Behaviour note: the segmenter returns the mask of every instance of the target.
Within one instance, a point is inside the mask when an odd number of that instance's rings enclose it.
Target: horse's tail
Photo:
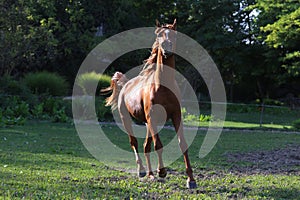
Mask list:
[[[102,88],[100,92],[104,95],[105,94],[112,92],[111,97],[110,95],[107,99],[106,97],[106,105],[104,106],[111,106],[111,109],[114,110],[117,108],[118,104],[118,99],[120,91],[125,84],[128,80],[125,75],[120,72],[116,72],[112,78],[111,81],[111,85],[107,88],[103,89]]]

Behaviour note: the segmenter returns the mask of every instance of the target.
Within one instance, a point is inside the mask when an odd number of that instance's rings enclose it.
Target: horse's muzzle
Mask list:
[[[173,55],[174,53],[171,51],[165,51],[164,54],[163,54],[165,58],[167,58]]]
[[[167,40],[168,41],[164,41],[162,44],[162,47],[164,51],[164,55],[165,57],[169,57],[169,56],[173,55],[173,48],[172,50],[173,46],[172,42]]]

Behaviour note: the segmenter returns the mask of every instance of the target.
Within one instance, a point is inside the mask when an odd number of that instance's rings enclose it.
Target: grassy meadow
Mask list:
[[[186,178],[182,156],[168,167],[168,175],[165,181],[156,180],[152,181],[145,178],[139,179],[135,173],[131,173],[121,168],[116,169],[114,164],[93,158],[83,145],[73,125],[65,123],[59,124],[29,121],[23,126],[0,128],[0,199],[165,199],[169,198],[174,199],[297,199],[300,195],[299,165],[293,163],[287,166],[283,165],[272,165],[272,162],[263,163],[241,159],[252,152],[264,152],[257,155],[273,155],[272,152],[290,147],[298,147],[300,143],[300,134],[289,132],[284,132],[228,130],[223,132],[214,149],[203,159],[198,158],[199,150],[205,135],[205,130],[199,130],[189,149],[190,158],[194,169],[194,174],[198,184],[198,188],[193,190],[185,189]],[[102,129],[113,144],[131,153],[127,136],[116,125],[102,125]],[[174,136],[174,131],[163,128],[160,135],[164,144],[168,144]],[[229,158],[238,154],[242,155],[236,161]],[[186,130],[184,134],[189,135],[191,130]],[[130,162],[124,159],[123,166]],[[284,160],[289,154],[282,154]],[[139,143],[142,150],[142,138]],[[171,158],[163,157],[166,161]],[[300,158],[295,157],[295,161]]]

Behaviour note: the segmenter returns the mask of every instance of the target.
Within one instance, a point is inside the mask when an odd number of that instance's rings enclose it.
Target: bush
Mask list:
[[[38,100],[37,96],[33,94],[30,90],[26,85],[21,83],[21,82],[16,80],[12,77],[7,75],[2,76],[4,77],[0,77],[0,81],[1,89],[0,87],[1,100],[0,100],[2,105],[1,106],[3,105],[3,99],[2,101],[3,96],[4,98],[8,96],[19,96],[21,100],[23,100],[25,101],[31,106],[36,104]]]
[[[88,95],[95,95],[95,91],[93,91],[93,88],[97,85],[96,91],[96,95],[100,95],[99,94],[100,89],[105,88],[110,86],[111,78],[110,76],[102,74],[99,74],[93,71],[94,72],[89,72],[82,74],[78,77],[77,84],[82,90],[83,94]]]
[[[90,96],[81,96],[73,99],[73,109],[76,114],[79,118],[77,119],[82,120],[89,120],[94,119],[95,115],[94,110],[96,114],[98,121],[105,121],[113,119],[112,117],[111,108],[105,106],[105,102],[103,97],[97,97],[94,99]],[[95,100],[95,104],[91,103]]]
[[[36,104],[31,110],[32,118],[37,119],[43,120],[44,119],[49,119],[49,115],[45,114],[44,111],[44,103],[38,103],[40,104]]]
[[[300,119],[296,120],[292,123],[292,125],[295,129],[300,130]]]
[[[267,105],[280,106],[284,106],[284,103],[278,100],[274,99],[264,98],[266,99],[263,99],[264,104]],[[260,103],[261,105],[261,100],[257,99],[256,102],[256,103]]]
[[[57,74],[44,71],[45,72],[30,73],[25,75],[24,79],[23,80],[24,82],[32,92],[39,95],[43,95],[45,94],[53,96],[62,96],[67,94],[68,90],[68,84],[66,80],[62,77]]]
[[[65,112],[65,107],[60,108],[62,109],[55,110],[54,114],[51,119],[53,123],[54,122],[60,122],[64,123],[69,121],[69,119]]]
[[[0,93],[8,95],[20,95],[25,89],[23,84],[19,84],[18,81],[14,80],[11,76],[5,75],[4,76],[0,78],[0,83],[1,87],[0,89]]]
[[[112,120],[113,118],[112,114],[111,107],[108,107],[104,105],[106,104],[105,100],[101,97],[97,98],[96,99],[95,105],[96,107],[96,112],[98,120],[99,121],[106,121],[111,119]]]
[[[28,117],[30,116],[29,107],[29,105],[18,97],[14,96],[12,96],[7,97],[3,97],[1,98],[0,117],[0,124],[1,126],[14,125],[23,125]]]
[[[46,120],[50,120],[53,122],[69,122],[71,115],[71,102],[64,101],[62,98],[46,97],[48,98],[40,98],[40,102],[30,107],[28,103],[21,99],[20,96],[0,96],[0,127],[4,126],[19,125],[23,125],[26,121],[28,119]]]
[[[199,116],[192,114],[188,113],[186,109],[186,108],[183,107],[181,110],[184,123],[185,122],[206,122],[213,121],[213,117],[211,115],[207,115],[201,114]]]
[[[67,115],[68,111],[68,109],[72,109],[70,108],[66,108],[72,105],[67,102],[60,98],[47,97],[49,98],[44,99],[40,105],[35,108],[35,112],[37,116],[42,116],[38,118],[41,119],[49,119],[53,122],[66,122],[68,121],[70,116]]]

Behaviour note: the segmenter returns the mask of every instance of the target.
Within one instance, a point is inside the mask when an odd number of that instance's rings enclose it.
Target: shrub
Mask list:
[[[111,81],[111,77],[107,75],[97,73],[93,71],[94,72],[89,72],[82,74],[78,77],[77,84],[82,90],[84,95],[95,95],[95,91],[92,91],[96,84],[97,86],[96,91],[96,95],[100,95],[99,94],[100,89],[105,88],[109,86]]]
[[[66,80],[62,77],[57,74],[44,71],[42,72],[32,73],[26,74],[23,80],[24,82],[33,93],[40,95],[45,94],[53,96],[62,96],[67,94],[68,88],[68,84]]]
[[[54,114],[51,119],[53,123],[54,122],[61,122],[63,123],[68,122],[69,119],[65,112],[65,108],[63,106],[62,108],[54,111]]]
[[[292,125],[295,129],[300,130],[300,119],[296,120],[292,123]]]
[[[28,117],[30,116],[29,110],[29,106],[26,102],[22,101],[19,97],[13,96],[8,96],[10,97],[5,97],[0,100],[4,100],[1,102],[0,115],[1,119],[0,120],[0,124],[1,126],[14,125],[23,125]]]
[[[284,106],[284,103],[278,100],[266,98],[266,99],[263,100],[264,104],[267,105],[282,106]]]
[[[46,120],[50,120],[53,122],[69,122],[70,120],[71,114],[67,113],[71,111],[71,103],[65,101],[61,98],[48,97],[44,98],[40,98],[40,102],[31,107],[30,108],[29,104],[21,99],[20,96],[0,96],[0,127],[4,126],[19,125],[23,125],[26,121],[28,119]]]
[[[74,114],[80,118],[77,119],[84,120],[89,120],[94,118],[93,106],[95,106],[90,102],[93,102],[93,97],[89,96],[77,96],[79,97],[74,97],[73,101],[72,99],[73,107],[73,112],[75,112]]]
[[[0,83],[1,87],[0,90],[0,94],[5,94],[0,98],[4,97],[4,98],[8,96],[18,96],[23,100],[27,102],[30,106],[36,104],[38,100],[37,96],[33,94],[30,90],[26,85],[21,83],[21,82],[16,80],[12,77],[7,75],[3,75],[5,76],[0,77]],[[3,103],[2,99],[1,98],[1,103]]]
[[[107,103],[103,100],[105,99],[101,97],[97,98],[96,99],[95,105],[96,107],[96,112],[98,120],[99,121],[106,121],[112,119],[113,119],[111,108],[112,107],[108,107],[104,105]]]
[[[70,115],[67,115],[68,110],[66,107],[72,106],[68,104],[67,103],[67,102],[60,98],[48,97],[47,98],[43,98],[40,103],[35,105],[31,110],[31,114],[32,118],[40,120],[50,120],[53,122],[68,122],[69,120]]]
[[[31,112],[32,118],[40,120],[46,120],[50,118],[50,116],[46,113],[44,111],[44,103],[38,103],[40,104],[36,104],[31,110]]]
[[[0,93],[1,93],[9,95],[20,95],[24,89],[24,85],[23,84],[19,84],[18,81],[14,80],[11,76],[5,75],[4,76],[0,78],[0,86],[1,84]]]
[[[206,115],[200,114],[199,119],[200,122],[206,122],[213,121],[213,117],[210,115]]]
[[[110,107],[106,107],[105,105],[104,98],[102,97],[97,97],[94,99],[90,96],[81,96],[73,99],[73,110],[79,118],[77,119],[84,120],[89,120],[94,119],[95,115],[94,110],[96,114],[98,121],[105,121],[110,120],[112,119],[112,115]],[[95,100],[95,104],[91,103]]]
[[[210,115],[206,115],[200,114],[199,116],[192,114],[188,113],[186,109],[186,108],[183,107],[181,110],[184,123],[185,122],[206,122],[213,121],[213,117]]]

